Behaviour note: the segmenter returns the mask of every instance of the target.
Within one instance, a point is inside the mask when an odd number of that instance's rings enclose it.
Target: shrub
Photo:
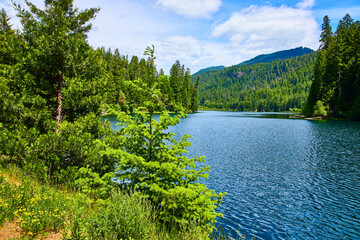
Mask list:
[[[60,183],[73,183],[79,168],[89,166],[93,171],[103,175],[109,172],[113,172],[115,167],[115,160],[103,157],[98,153],[102,150],[100,143],[107,140],[113,133],[108,123],[101,123],[98,117],[94,114],[90,114],[80,118],[72,123],[64,121],[60,126],[61,134],[50,132],[40,135],[30,147],[27,162],[27,168],[30,170],[37,170],[40,179],[45,180],[43,176],[46,175],[53,181]]]
[[[151,233],[156,231],[155,216],[156,214],[153,208],[149,202],[133,194],[130,194],[119,191],[114,191],[112,196],[106,203],[89,221],[88,230],[90,239],[150,239]]]
[[[223,215],[215,211],[225,193],[216,194],[213,190],[208,189],[204,184],[197,183],[200,178],[207,178],[208,166],[196,168],[196,163],[204,162],[204,157],[188,158],[185,156],[186,152],[185,147],[192,145],[186,140],[190,137],[186,135],[177,143],[173,138],[173,134],[166,132],[169,126],[177,124],[180,120],[180,116],[171,117],[168,113],[161,114],[159,122],[151,118],[151,114],[147,114],[140,109],[135,111],[135,116],[131,116],[124,114],[119,114],[119,119],[121,123],[125,125],[117,134],[123,148],[126,153],[120,150],[109,149],[103,153],[118,159],[118,169],[116,174],[117,178],[126,182],[129,188],[138,190],[142,193],[158,207],[159,215],[161,221],[169,225],[175,226],[186,225],[191,222],[195,222],[205,230],[211,231],[213,228],[212,223],[216,222],[216,217]]]
[[[327,112],[325,108],[324,103],[320,100],[319,99],[316,103],[316,105],[314,107],[314,115],[317,116],[326,116],[327,114]]]

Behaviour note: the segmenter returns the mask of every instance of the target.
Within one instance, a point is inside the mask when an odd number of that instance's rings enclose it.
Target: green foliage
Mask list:
[[[331,30],[329,17],[325,16],[320,40],[321,44],[320,48],[320,52],[315,64],[314,73],[314,80],[311,86],[310,93],[307,99],[307,104],[303,111],[307,115],[318,113],[319,107],[317,104],[319,100],[329,107],[329,111],[331,117],[345,117],[356,120],[359,119],[358,114],[360,94],[359,74],[360,70],[360,56],[359,52],[360,46],[360,21],[354,22],[348,14],[340,22],[334,35]]]
[[[327,112],[323,102],[320,100],[318,100],[314,108],[314,111],[313,115],[318,116],[326,116],[327,114]]]
[[[159,212],[161,220],[169,223],[188,224],[190,220],[198,221],[198,224],[211,229],[213,227],[208,223],[215,222],[216,216],[221,216],[221,214],[215,212],[219,202],[224,194],[217,194],[212,190],[207,189],[205,185],[198,183],[199,178],[207,178],[208,166],[203,166],[196,170],[196,163],[204,162],[204,157],[198,157],[189,159],[185,156],[186,152],[185,147],[192,145],[186,140],[190,137],[186,135],[177,143],[173,138],[173,134],[166,132],[169,126],[177,124],[180,120],[180,116],[171,117],[166,113],[161,114],[159,121],[152,119],[150,115],[140,111],[136,111],[134,117],[123,114],[119,114],[118,118],[121,123],[125,125],[118,133],[121,140],[121,145],[128,154],[120,153],[118,165],[118,170],[116,176],[123,181],[129,181],[128,186],[141,192],[155,203],[160,208]]]
[[[65,197],[59,192],[47,186],[38,186],[31,182],[24,182],[19,186],[11,185],[2,177],[0,177],[0,226],[6,221],[10,221],[16,218],[19,220],[19,224],[22,230],[30,237],[45,231],[58,230],[63,227],[65,223],[64,219],[68,215],[66,201]]]
[[[198,157],[189,159],[185,156],[188,136],[184,136],[180,142],[174,141],[173,134],[166,132],[169,126],[176,124],[180,121],[180,116],[172,118],[167,114],[162,115],[159,122],[153,120],[152,115],[155,111],[197,111],[197,87],[190,82],[190,72],[177,62],[175,66],[177,72],[169,76],[157,73],[155,64],[154,47],[145,50],[148,60],[133,57],[130,62],[116,50],[114,54],[90,47],[85,38],[92,25],[88,23],[100,9],[88,9],[81,11],[73,7],[73,0],[54,1],[45,1],[45,8],[41,9],[26,0],[27,9],[14,4],[23,27],[21,34],[11,30],[6,14],[1,10],[0,54],[0,86],[0,156],[5,164],[15,164],[30,176],[34,176],[43,183],[60,184],[81,191],[75,198],[67,199],[57,194],[53,189],[24,184],[19,188],[4,184],[5,190],[17,197],[10,199],[6,193],[0,201],[12,206],[1,216],[2,222],[20,216],[23,229],[29,236],[43,231],[63,229],[65,216],[73,223],[70,227],[74,239],[89,236],[96,238],[109,234],[144,239],[139,235],[159,227],[155,223],[147,229],[148,220],[131,217],[129,210],[147,218],[151,212],[151,220],[156,219],[163,223],[160,235],[168,236],[168,228],[180,230],[196,224],[194,235],[203,236],[208,234],[216,217],[221,215],[215,211],[223,194],[218,194],[197,182],[201,178],[207,178],[208,166],[197,168],[195,164],[203,162],[203,158]],[[99,116],[101,107],[119,107],[115,110],[135,112],[135,117],[123,113],[118,116],[126,126],[116,134],[112,131],[108,122],[101,123]],[[111,197],[110,191],[117,186],[112,180],[115,167],[118,167],[117,178],[128,181],[128,191],[138,190],[137,195],[145,195],[148,200],[133,200],[130,196],[119,209],[120,192]],[[66,213],[67,205],[61,211],[61,205],[71,203],[75,208]],[[125,220],[123,215],[110,217],[114,210],[126,213]],[[118,220],[123,223],[129,220],[129,226],[119,229]],[[90,220],[80,216],[80,208]],[[89,206],[97,208],[96,213],[89,211]],[[105,225],[104,218],[109,219],[109,224]],[[107,200],[108,206],[101,205]],[[189,236],[180,232],[179,236]],[[113,233],[114,229],[122,232]],[[115,235],[108,235],[110,240]]]
[[[220,71],[212,71],[203,73],[199,75],[200,79],[198,87],[198,97],[201,108],[217,109],[241,111],[288,111],[292,108],[301,108],[305,103],[312,80],[312,69],[318,52],[313,52],[302,56],[283,60],[278,60],[268,63],[258,63],[251,65],[239,65],[226,68]],[[192,82],[196,82],[196,76],[193,76]]]
[[[17,208],[16,202],[13,200],[13,196],[15,196],[16,192],[11,186],[4,178],[3,176],[0,176],[0,226],[2,226],[5,221],[7,221],[12,220],[15,216],[15,212]]]
[[[156,80],[150,84],[134,85],[138,90],[143,92],[145,108],[139,108],[134,110],[134,117],[123,113],[118,114],[118,119],[123,127],[117,133],[118,140],[121,150],[112,149],[108,149],[102,153],[111,158],[118,159],[116,175],[118,179],[126,182],[128,187],[141,192],[144,196],[152,201],[159,210],[159,217],[162,222],[173,225],[186,225],[193,221],[197,222],[198,225],[210,232],[214,227],[210,224],[215,222],[216,217],[223,215],[215,211],[224,193],[217,194],[212,190],[209,189],[203,184],[198,183],[200,178],[207,178],[208,166],[196,168],[196,164],[204,161],[204,157],[187,158],[185,148],[191,145],[187,140],[190,136],[186,134],[178,143],[173,139],[174,134],[167,132],[169,126],[172,126],[180,122],[181,115],[172,117],[167,113],[161,113],[159,121],[153,120],[152,115],[156,106],[161,106],[160,92],[156,87]],[[151,54],[150,61],[153,59]],[[154,66],[152,62],[149,63]]]
[[[112,180],[114,176],[114,173],[110,172],[111,173],[106,173],[102,176],[95,172],[92,172],[91,169],[86,168],[82,167],[81,169],[80,167],[78,174],[77,179],[75,182],[75,184],[81,192],[85,193],[88,196],[94,199],[107,199],[110,195],[110,193],[113,188],[115,184]]]
[[[88,230],[90,239],[150,239],[150,236],[156,231],[155,216],[156,214],[153,208],[149,202],[134,195],[118,191],[114,191],[110,199],[108,199],[106,203],[89,221]]]
[[[153,56],[154,48],[147,48],[146,53],[150,59],[148,62],[135,56],[129,62],[127,58],[120,55],[117,48],[113,54],[110,50],[106,51],[102,49],[104,59],[106,63],[109,77],[105,88],[106,94],[105,101],[109,106],[120,105],[120,110],[132,112],[136,107],[145,106],[144,102],[146,98],[140,90],[135,85],[143,89],[144,84],[150,85],[154,85],[155,89],[160,90],[159,98],[165,109],[169,111],[178,111],[181,109],[194,112],[192,107],[194,100],[193,96],[196,95],[194,87],[190,80],[190,74],[189,70],[185,71],[178,60],[174,65],[172,69],[177,69],[171,72],[170,77],[163,74],[158,74],[154,63],[155,57]],[[156,111],[162,111],[161,107],[157,107]]]
[[[90,114],[85,117],[82,117],[72,123],[65,121],[60,125],[61,134],[57,134],[53,131],[41,135],[28,147],[27,152],[26,164],[29,170],[37,170],[36,173],[50,177],[59,182],[73,182],[76,175],[72,174],[78,169],[84,166],[88,166],[101,176],[114,170],[115,166],[115,160],[102,157],[99,152],[101,149],[101,141],[109,141],[113,133],[109,126],[109,123],[101,123],[95,114]]]
[[[193,239],[209,239],[208,233],[202,230],[196,223],[192,223],[179,227],[172,225],[164,226],[156,219],[158,214],[152,203],[137,194],[114,190],[111,195],[102,206],[95,211],[85,205],[82,199],[76,197],[73,206],[73,214],[70,219],[70,225],[68,228],[70,232],[65,239],[142,239],[162,240],[169,239],[176,239],[180,240]]]

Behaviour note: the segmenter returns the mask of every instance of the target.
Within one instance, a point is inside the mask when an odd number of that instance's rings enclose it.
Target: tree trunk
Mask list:
[[[57,113],[56,118],[57,126],[56,133],[59,134],[60,132],[60,123],[62,119],[62,89],[63,79],[62,75],[59,75],[57,78],[58,83],[57,100]]]

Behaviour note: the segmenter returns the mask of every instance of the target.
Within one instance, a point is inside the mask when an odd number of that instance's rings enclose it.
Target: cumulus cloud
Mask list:
[[[235,50],[228,45],[221,42],[206,40],[200,40],[192,36],[171,36],[156,42],[157,62],[157,66],[164,68],[165,72],[169,70],[172,64],[178,59],[182,65],[183,64],[191,69],[191,73],[194,73],[200,69],[211,66],[217,66],[222,65],[229,66],[237,64],[248,59],[249,55],[243,51]],[[251,58],[255,54],[261,54],[260,52],[252,53],[250,53]]]
[[[163,6],[164,8],[174,12],[177,14],[190,18],[204,18],[202,17],[209,18],[213,13],[217,12],[223,1],[219,0],[158,0],[156,4]]]
[[[315,0],[305,0],[303,1],[298,3],[296,6],[301,9],[309,9],[313,7],[315,3]]]
[[[311,11],[297,8],[293,8],[283,5],[279,7],[267,6],[257,6],[253,5],[241,11],[233,13],[231,17],[226,21],[215,26],[211,34],[211,38],[224,37],[229,39],[233,48],[240,48],[249,54],[253,52],[259,52],[266,53],[302,46],[310,47],[316,49],[318,46],[318,25]]]

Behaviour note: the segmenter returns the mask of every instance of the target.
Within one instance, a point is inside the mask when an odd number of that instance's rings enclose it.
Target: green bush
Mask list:
[[[80,191],[84,193],[88,196],[95,199],[107,199],[110,195],[110,193],[115,184],[113,181],[114,173],[108,173],[104,174],[101,178],[98,173],[94,172],[91,171],[91,169],[82,167],[84,168],[80,168],[78,175],[78,179],[75,182],[75,184]]]
[[[119,191],[115,191],[111,197],[102,208],[100,208],[90,221],[89,228],[88,230],[90,239],[150,239],[151,234],[156,231],[155,217],[156,213],[149,202],[136,196],[136,195],[126,193]]]
[[[326,116],[327,114],[327,112],[323,102],[320,100],[318,100],[315,105],[314,108],[314,113],[312,113],[316,116]]]
[[[103,175],[109,172],[113,172],[115,167],[115,160],[105,157],[100,156],[101,147],[100,143],[107,140],[113,133],[108,123],[101,123],[98,117],[94,114],[90,114],[80,118],[72,123],[66,121],[62,122],[60,128],[61,134],[54,133],[55,131],[40,135],[28,149],[28,156],[26,160],[28,169],[33,171],[36,170],[40,179],[45,180],[43,176],[48,176],[53,182],[73,184],[77,173],[80,168],[88,166],[95,172]]]

